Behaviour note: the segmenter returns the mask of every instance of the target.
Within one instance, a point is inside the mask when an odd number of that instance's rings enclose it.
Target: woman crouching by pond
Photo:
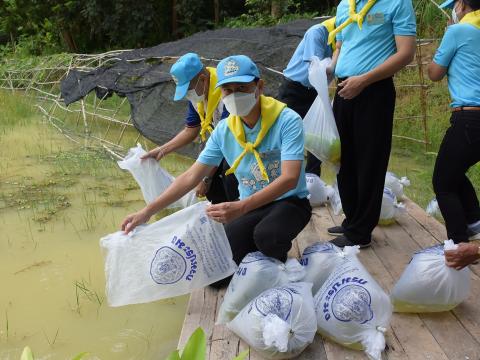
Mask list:
[[[225,224],[225,229],[232,251],[234,260],[238,265],[247,253],[259,250],[267,256],[272,257],[284,262],[295,238],[310,220],[311,212],[303,167],[304,153],[304,137],[302,120],[299,115],[282,103],[272,98],[262,95],[264,84],[257,67],[246,55],[229,56],[217,65],[218,86],[221,87],[223,101],[230,115],[218,124],[195,163],[184,173],[175,179],[171,186],[153,202],[138,212],[128,215],[121,224],[122,230],[128,233],[137,226],[148,221],[152,215],[179,199],[191,190],[225,158],[239,182],[240,200],[212,205],[207,208],[207,215],[214,220]],[[229,278],[213,285],[220,287],[228,284]]]
[[[480,160],[480,0],[447,0],[440,7],[452,9],[452,24],[448,27],[434,58],[428,69],[429,76],[432,81],[439,81],[448,75],[448,85],[452,101],[451,105],[452,113],[450,120],[451,125],[444,136],[436,161],[433,177],[433,186],[440,209],[445,220],[448,238],[460,244],[458,249],[446,252],[447,265],[460,269],[474,262],[480,258],[479,244],[468,241],[480,239],[480,206],[475,190],[466,175],[467,170]]]

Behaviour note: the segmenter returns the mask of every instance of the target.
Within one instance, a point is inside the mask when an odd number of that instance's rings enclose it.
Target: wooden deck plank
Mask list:
[[[232,359],[238,354],[239,346],[240,339],[224,325],[214,325],[213,329],[211,345],[210,346],[210,359]],[[217,301],[217,305],[214,317],[215,321],[221,305],[223,301],[224,295],[226,290],[223,289],[218,292]]]
[[[386,336],[387,348],[383,355],[383,359],[394,360],[406,359],[453,360],[480,359],[480,307],[478,301],[480,294],[480,278],[472,273],[472,293],[469,299],[451,312],[439,314],[394,314]],[[391,289],[410,259],[414,251],[434,244],[446,238],[444,226],[436,220],[427,216],[419,206],[407,200],[407,212],[398,216],[398,224],[387,227],[377,228],[374,232],[373,247],[361,251],[359,258],[371,274],[386,291]],[[208,339],[208,359],[216,360],[231,359],[243,350],[248,349],[247,345],[224,326],[214,325],[215,317],[224,294],[208,287],[192,293],[178,346],[182,347],[192,332],[200,325],[205,331]],[[305,247],[316,241],[327,241],[332,238],[326,231],[327,227],[341,223],[342,217],[333,215],[328,208],[315,208],[312,214],[312,220],[293,243],[289,256],[298,257]],[[317,333],[314,343],[295,359],[308,360],[312,359],[329,360],[354,360],[367,359],[363,352],[347,349],[328,340],[323,340]],[[263,359],[258,353],[251,351],[248,360],[258,360]]]
[[[386,271],[380,261],[376,258],[371,249],[365,249],[360,252],[359,257],[361,261],[370,273],[384,289],[387,289],[390,282],[386,281],[385,275]],[[325,344],[328,359],[334,360],[338,359],[338,360],[347,358],[352,359],[367,359],[367,356],[363,352],[347,349],[337,344],[332,343],[326,339]],[[402,346],[398,341],[393,333],[393,329],[390,327],[386,335],[386,350],[382,355],[383,358],[388,359],[408,359],[408,357],[403,350]],[[343,219],[342,217],[336,216],[327,209],[323,216],[316,217],[317,224],[316,222],[317,228],[321,229],[323,236],[328,236],[327,232],[327,228],[334,225],[340,225]]]
[[[399,314],[393,313],[389,331],[393,332],[392,336],[386,338],[388,347],[387,354],[388,358],[406,359],[408,358],[413,360],[422,359],[441,359],[446,360],[448,358],[433,336],[428,330],[422,320],[416,315],[411,315]],[[396,278],[389,271],[389,267],[396,262],[389,260],[387,264],[381,254],[386,253],[395,257],[398,255],[405,262],[409,261],[411,254],[407,254],[404,250],[399,254],[395,253],[398,246],[393,247],[387,242],[385,242],[377,228],[374,232],[374,237],[372,247],[361,251],[359,258],[373,276],[385,290],[389,293],[393,287]],[[336,224],[340,224],[343,218],[331,214]],[[388,340],[395,340],[396,344],[388,343]],[[412,243],[406,246],[412,247]]]
[[[428,328],[435,339],[449,359],[465,359],[465,356],[476,360],[480,355],[478,352],[480,345],[463,326],[451,312],[443,312],[434,314],[419,314],[419,316]],[[375,230],[378,238],[381,238],[389,244],[389,247],[376,247],[375,251],[385,264],[394,279],[399,279],[414,252],[422,248],[398,223],[392,225],[384,227],[377,227]]]
[[[207,338],[207,354],[206,359],[210,359],[210,344],[212,340],[213,331],[218,295],[218,290],[206,286],[205,288],[197,290],[191,294],[187,310],[179,341],[179,348],[182,349],[190,336],[198,327],[202,327],[206,334]]]

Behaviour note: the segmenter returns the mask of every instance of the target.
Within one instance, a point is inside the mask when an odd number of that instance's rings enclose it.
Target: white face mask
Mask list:
[[[452,20],[453,24],[457,24],[459,23],[459,19],[455,9],[455,5],[454,8],[452,10]]]
[[[205,97],[204,94],[200,95],[197,94],[195,89],[191,89],[193,90],[188,90],[186,96],[187,99],[194,104],[196,104],[203,101]]]
[[[235,92],[223,98],[223,102],[226,108],[229,113],[235,116],[245,116],[249,114],[255,105],[257,101],[255,93],[257,92],[255,91],[250,93]]]
[[[205,96],[204,94],[200,95],[197,94],[196,89],[198,85],[199,79],[200,78],[198,78],[194,88],[190,90],[187,91],[186,98],[191,102],[194,104],[204,101]]]

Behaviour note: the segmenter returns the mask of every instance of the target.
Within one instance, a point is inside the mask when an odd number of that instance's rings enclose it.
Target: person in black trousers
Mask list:
[[[416,26],[414,9],[411,0],[362,0],[353,2],[342,0],[337,9],[336,20],[336,29],[330,34],[329,41],[337,40],[333,63],[338,81],[338,86],[334,100],[333,108],[341,143],[341,166],[337,178],[339,191],[345,216],[342,225],[328,229],[329,233],[338,236],[330,242],[340,247],[356,245],[369,246],[371,242],[371,234],[379,219],[385,178],[391,147],[392,126],[395,103],[395,91],[392,76],[414,59]],[[359,15],[351,17],[350,13]]]
[[[467,170],[480,160],[480,0],[448,0],[440,6],[452,9],[452,24],[448,27],[432,62],[429,66],[429,76],[432,81],[441,81],[447,74],[449,88],[452,101],[450,105],[452,112],[450,120],[451,125],[446,132],[437,157],[432,180],[437,200],[445,222],[448,238],[459,244],[459,249],[445,252],[447,265],[460,269],[480,259],[480,249],[477,243],[466,243],[480,238],[480,205],[474,188],[466,175]]]

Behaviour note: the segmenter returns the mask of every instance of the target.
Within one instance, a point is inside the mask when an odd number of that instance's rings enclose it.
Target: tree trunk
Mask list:
[[[65,43],[66,44],[69,51],[74,53],[79,51],[78,50],[77,47],[72,35],[69,30],[63,29],[61,32],[63,38]]]
[[[218,25],[220,20],[220,0],[214,0],[214,21],[215,25]]]
[[[172,0],[172,19],[171,17],[172,25],[172,34],[174,38],[177,38],[178,32],[178,23],[177,10],[176,8],[177,2],[176,0]]]
[[[274,19],[278,19],[282,17],[283,16],[283,12],[285,5],[285,0],[272,0],[271,5],[271,15]]]

